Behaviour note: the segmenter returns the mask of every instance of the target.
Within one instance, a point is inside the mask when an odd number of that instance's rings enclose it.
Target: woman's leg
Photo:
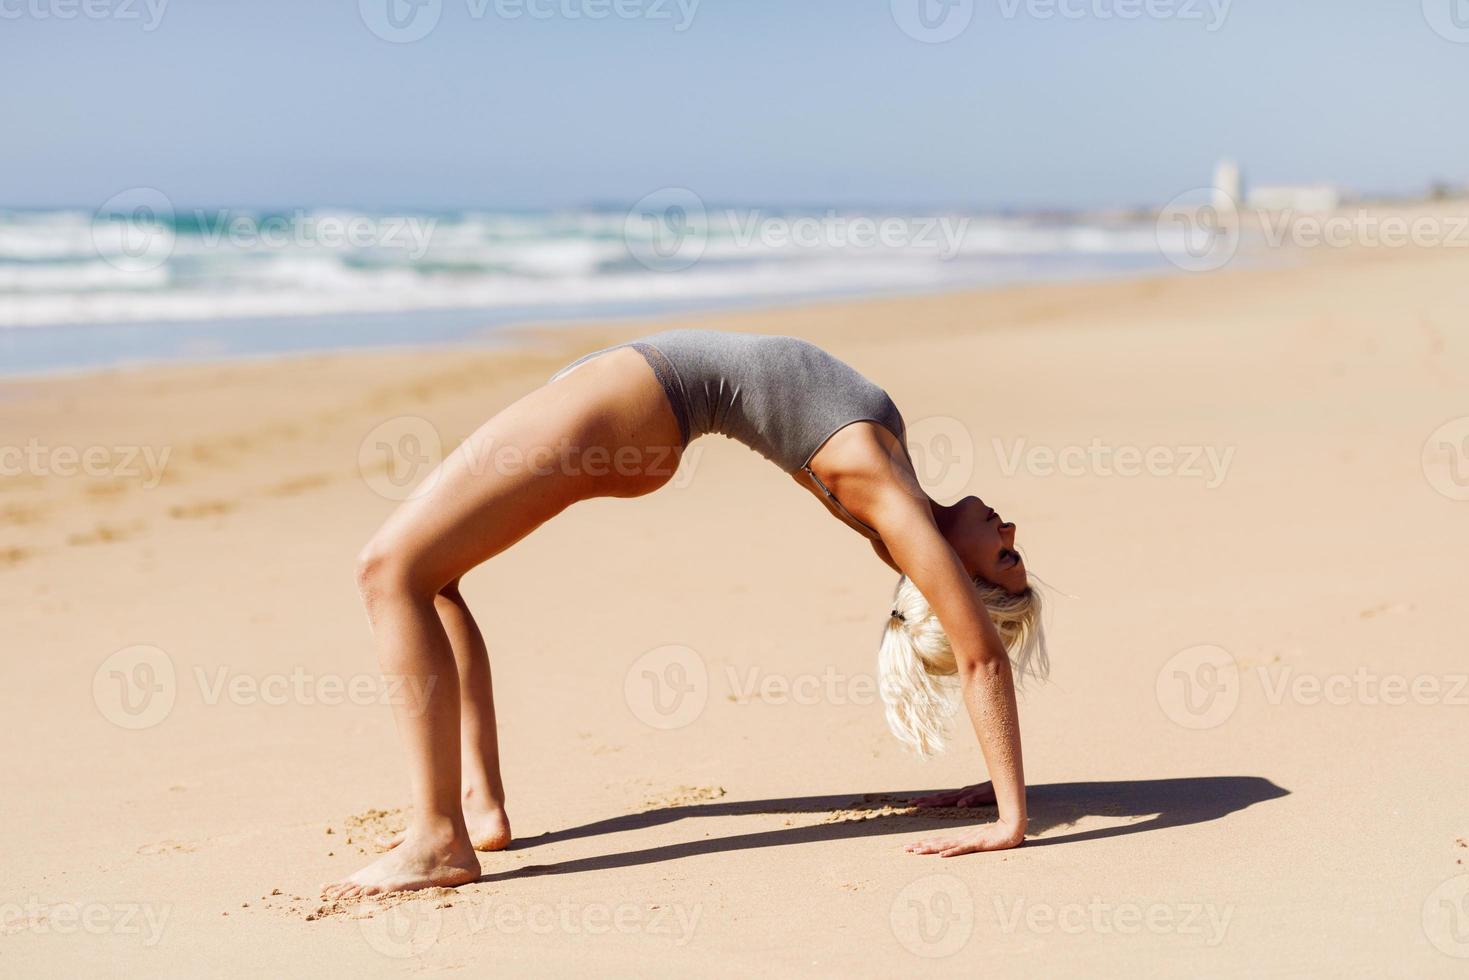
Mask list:
[[[440,591],[435,601],[436,610],[448,636],[457,667],[460,698],[460,758],[462,797],[461,804],[467,830],[474,848],[479,851],[501,851],[511,842],[511,829],[505,809],[505,798],[500,769],[491,669],[485,640],[460,592],[457,579]],[[401,832],[379,842],[392,849],[402,843],[407,833]]]
[[[667,483],[677,462],[678,425],[651,370],[636,352],[620,349],[590,362],[560,381],[531,393],[486,423],[434,471],[422,493],[400,506],[368,545],[359,561],[358,578],[384,674],[401,681],[397,689],[425,694],[394,705],[395,718],[408,753],[413,814],[401,845],[349,878],[323,890],[329,899],[471,881],[480,873],[461,804],[460,674],[449,632],[435,607],[442,591],[470,569],[506,549],[573,502],[596,496],[635,496]],[[474,698],[480,723],[466,760],[494,758],[493,727],[484,724],[490,713],[488,667],[485,662],[484,685],[472,669],[465,693]],[[610,471],[588,463],[629,448],[639,451],[642,469]],[[488,764],[482,774],[488,791],[492,788]]]
[[[485,641],[455,582],[440,592],[435,604],[450,639],[458,670],[461,719],[461,804],[471,841],[477,851],[502,851],[511,841],[510,825],[505,809],[505,793],[501,776],[491,666]]]

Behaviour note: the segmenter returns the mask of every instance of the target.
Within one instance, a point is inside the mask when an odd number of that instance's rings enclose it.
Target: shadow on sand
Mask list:
[[[531,876],[617,869],[707,854],[896,834],[920,834],[963,822],[980,824],[995,819],[995,807],[933,811],[902,810],[908,799],[936,792],[932,789],[882,793],[849,794],[677,805],[611,818],[514,842],[510,850],[523,850],[560,842],[648,828],[686,819],[769,814],[831,815],[829,822],[710,838],[543,865],[528,865],[482,876],[478,881],[493,882]],[[1073,825],[1086,816],[1142,818],[1125,824],[1026,840],[1025,848],[1077,843],[1208,822],[1256,804],[1286,796],[1290,792],[1261,777],[1233,776],[1032,785],[1027,790],[1030,835],[1039,835]]]

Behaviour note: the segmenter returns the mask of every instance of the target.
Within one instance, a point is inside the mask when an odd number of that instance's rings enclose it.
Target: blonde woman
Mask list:
[[[946,721],[962,700],[984,756],[992,782],[919,801],[931,805],[996,802],[998,822],[909,844],[909,852],[947,856],[1015,847],[1024,840],[1027,816],[1014,678],[1047,672],[1038,601],[1015,543],[1015,528],[976,496],[946,506],[930,499],[919,484],[904,444],[905,422],[887,393],[823,350],[800,339],[691,330],[666,332],[588,354],[489,420],[439,466],[373,537],[359,559],[358,580],[384,673],[404,677],[426,702],[394,706],[410,759],[412,819],[380,859],[323,892],[330,899],[470,882],[481,874],[476,850],[502,850],[511,838],[500,771],[489,662],[484,641],[457,588],[460,577],[581,499],[647,495],[669,481],[689,440],[716,432],[741,441],[776,463],[853,530],[869,539],[878,557],[901,574],[879,652],[880,682],[888,722],[896,736],[924,755],[942,748]]]

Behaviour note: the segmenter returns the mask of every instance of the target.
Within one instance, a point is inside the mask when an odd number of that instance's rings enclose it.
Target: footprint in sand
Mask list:
[[[1404,602],[1394,602],[1390,603],[1383,603],[1361,611],[1360,618],[1365,619],[1370,619],[1385,615],[1406,614],[1413,612],[1416,608],[1412,603]]]
[[[0,526],[18,526],[32,524],[40,520],[45,513],[45,509],[38,505],[9,504],[0,509]]]
[[[34,552],[29,549],[11,546],[0,548],[0,567],[5,567],[17,565],[29,558]]]
[[[197,519],[226,514],[238,508],[238,502],[215,500],[213,501],[202,501],[190,504],[170,506],[168,514],[175,519]]]
[[[331,475],[319,473],[304,476],[283,482],[269,488],[264,491],[268,496],[285,497],[293,497],[329,485],[332,481]]]
[[[98,524],[93,530],[86,532],[77,532],[68,536],[66,544],[74,546],[82,546],[102,544],[125,540],[134,536],[143,529],[143,525],[137,524],[127,527],[103,524]]]

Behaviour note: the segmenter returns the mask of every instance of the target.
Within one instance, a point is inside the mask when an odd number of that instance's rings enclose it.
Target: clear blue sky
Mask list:
[[[1420,0],[1233,0],[1221,29],[1209,32],[1210,0],[1131,0],[1198,9],[1205,19],[1101,19],[1089,12],[1129,0],[1069,0],[1085,17],[1038,19],[1023,0],[976,0],[969,28],[946,44],[923,44],[899,30],[888,0],[701,0],[686,31],[664,19],[497,18],[493,0],[444,0],[435,30],[416,43],[389,44],[366,28],[357,0],[170,0],[152,32],[145,0],[0,0],[0,205],[95,205],[122,188],[146,184],[190,205],[345,205],[367,207],[547,206],[629,202],[661,186],[682,185],[721,203],[1091,206],[1159,201],[1207,182],[1217,157],[1234,154],[1256,181],[1332,180],[1363,190],[1416,191],[1433,178],[1469,180],[1469,44],[1452,43],[1430,29]],[[137,20],[37,17],[33,12],[81,2],[136,5]],[[538,0],[581,8],[598,0]]]

